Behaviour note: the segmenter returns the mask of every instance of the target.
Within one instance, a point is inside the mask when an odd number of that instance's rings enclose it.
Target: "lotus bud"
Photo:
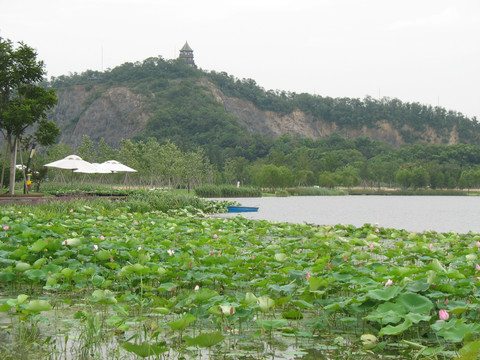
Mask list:
[[[446,310],[442,309],[439,312],[439,316],[440,320],[444,320],[442,321],[448,320],[450,315],[449,314]]]

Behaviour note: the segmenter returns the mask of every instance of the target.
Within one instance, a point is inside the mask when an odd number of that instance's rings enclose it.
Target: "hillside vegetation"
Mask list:
[[[153,151],[149,148],[173,144],[185,154],[201,154],[203,164],[210,169],[207,178],[219,183],[237,183],[274,187],[285,187],[294,185],[351,186],[360,184],[442,188],[471,187],[480,184],[480,145],[480,129],[476,118],[470,119],[460,113],[417,103],[405,103],[397,99],[363,99],[335,98],[262,89],[251,79],[239,79],[222,72],[209,72],[191,68],[181,60],[165,60],[159,57],[136,63],[127,63],[105,72],[90,71],[51,79],[45,86],[56,88],[59,100],[58,105],[49,115],[61,129],[60,142],[75,149],[81,148],[85,135],[99,151],[99,144],[117,149],[123,154],[136,143],[137,151]],[[163,178],[151,170],[153,165],[146,166],[146,178]],[[124,159],[135,159],[137,168],[149,163],[134,155]],[[89,160],[100,162],[107,159],[95,158],[93,151],[88,151]],[[151,159],[161,158],[152,153]]]

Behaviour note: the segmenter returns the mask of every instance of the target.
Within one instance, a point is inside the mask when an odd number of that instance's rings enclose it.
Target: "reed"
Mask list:
[[[226,197],[261,197],[261,192],[259,188],[253,187],[239,187],[232,185],[220,185],[206,184],[196,188],[195,192],[197,196],[205,198]]]

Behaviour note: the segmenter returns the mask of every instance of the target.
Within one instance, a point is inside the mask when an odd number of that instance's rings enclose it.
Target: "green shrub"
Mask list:
[[[261,197],[261,192],[259,188],[253,187],[239,187],[232,185],[218,185],[206,184],[196,188],[195,192],[197,196],[205,198],[234,197]]]

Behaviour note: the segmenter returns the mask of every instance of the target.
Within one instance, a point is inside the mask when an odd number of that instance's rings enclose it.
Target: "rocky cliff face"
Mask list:
[[[255,107],[252,103],[245,100],[226,96],[220,91],[212,85],[208,86],[217,100],[223,104],[226,111],[236,116],[241,124],[245,126],[249,131],[257,132],[274,137],[280,136],[284,134],[289,134],[295,137],[308,137],[313,139],[324,138],[328,137],[335,132],[348,139],[354,139],[361,136],[366,136],[374,140],[379,140],[389,143],[395,147],[399,147],[405,143],[400,131],[396,129],[389,123],[385,121],[377,123],[375,128],[368,128],[365,126],[360,129],[340,128],[334,123],[327,122],[320,119],[316,119],[312,116],[299,111],[295,111],[286,115],[280,115],[274,112],[268,111],[262,111]],[[411,133],[422,140],[422,142],[429,144],[458,144],[458,134],[455,127],[446,137],[438,135],[432,127],[425,126],[426,131],[421,133],[414,132],[414,129],[407,127],[401,128],[402,131]]]
[[[150,116],[147,110],[145,101],[141,95],[135,94],[126,87],[118,87],[105,89],[99,88],[87,88],[83,86],[77,86],[57,91],[58,103],[51,115],[50,119],[54,121],[61,130],[60,141],[69,144],[75,148],[81,143],[83,135],[89,135],[93,142],[97,142],[103,137],[108,144],[114,146],[119,145],[122,139],[128,139],[143,131]]]
[[[57,91],[59,102],[49,117],[61,128],[61,136],[59,140],[76,147],[81,143],[83,134],[89,135],[93,142],[97,142],[102,138],[112,146],[118,146],[122,139],[128,139],[144,131],[148,120],[153,114],[149,112],[146,99],[143,95],[136,94],[126,87],[112,87],[108,88],[79,86],[75,86]],[[374,140],[381,140],[398,147],[405,142],[402,133],[409,132],[421,141],[430,144],[458,144],[458,135],[455,128],[450,132],[441,136],[432,129],[427,127],[425,132],[417,133],[412,129],[408,128],[396,129],[388,122],[378,122],[374,128],[365,127],[358,129],[339,128],[335,123],[330,123],[313,117],[300,111],[295,111],[286,115],[280,115],[271,111],[262,111],[246,100],[228,97],[212,84],[203,79],[200,81],[224,107],[225,111],[232,114],[251,132],[256,132],[274,137],[289,134],[295,137],[325,138],[335,132],[350,140],[360,136],[367,136]]]

